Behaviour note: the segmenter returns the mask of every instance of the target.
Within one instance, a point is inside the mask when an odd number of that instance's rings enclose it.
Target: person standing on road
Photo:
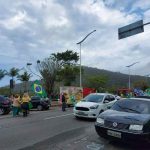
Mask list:
[[[20,104],[20,98],[18,94],[17,93],[14,97],[13,102],[12,106],[13,104],[13,117],[17,116],[18,114],[19,116]]]
[[[29,110],[29,104],[30,98],[28,94],[29,93],[24,93],[23,97],[22,98],[22,103],[21,107],[23,112],[23,117],[27,117]]]
[[[66,102],[65,93],[62,93],[62,111],[66,111]]]

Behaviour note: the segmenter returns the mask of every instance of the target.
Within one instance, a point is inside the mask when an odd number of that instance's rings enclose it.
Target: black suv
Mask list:
[[[50,106],[50,100],[47,98],[42,98],[38,96],[34,96],[32,97],[31,98],[31,102],[33,107],[31,108],[36,109],[41,111],[42,110],[48,110]]]
[[[5,96],[0,95],[0,115],[9,114],[9,113],[11,110],[11,100],[7,97],[3,97]]]

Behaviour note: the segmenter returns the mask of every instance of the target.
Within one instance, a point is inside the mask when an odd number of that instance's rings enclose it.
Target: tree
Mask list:
[[[8,73],[9,76],[13,78],[12,79],[14,79],[14,77],[18,75],[19,69],[14,67],[13,68],[12,67]]]
[[[40,62],[38,59],[37,64],[37,66],[38,70],[43,78],[44,88],[45,86],[46,92],[47,92],[49,96],[54,92],[54,83],[57,81],[64,81],[65,85],[70,85],[71,83],[75,78],[77,70],[76,64],[79,58],[76,52],[75,53],[72,51],[67,50],[66,52],[58,53],[52,53],[49,58],[45,58],[44,60]]]
[[[46,91],[49,96],[51,96],[51,95],[53,92],[54,88],[54,84],[56,80],[57,72],[59,71],[60,67],[57,60],[53,59],[50,56],[49,58],[45,58],[44,60],[39,63],[37,63],[37,67],[39,72],[41,75],[43,79],[42,80],[43,83]]]
[[[63,66],[63,67],[58,73],[58,77],[60,81],[63,81],[65,86],[71,86],[71,84],[74,80],[75,82],[76,76],[79,72],[79,68],[75,66],[72,66],[67,65]]]
[[[18,80],[22,81],[24,86],[24,90],[27,91],[27,84],[31,77],[31,74],[27,74],[29,73],[26,71],[22,74],[17,76]]]
[[[6,75],[6,71],[1,69],[0,70],[0,80]]]
[[[90,76],[92,77],[87,77],[87,82],[88,80],[87,86],[91,88],[94,88],[98,91],[104,92],[105,85],[107,81],[107,77],[105,76]]]
[[[54,54],[54,52],[51,56],[52,59],[57,60],[58,63],[61,69],[58,71],[57,75],[57,79],[61,80],[62,81],[63,81],[65,86],[70,86],[73,81],[75,81],[77,73],[78,75],[79,73],[79,67],[76,66],[76,64],[79,59],[79,57],[77,53],[70,50],[65,51],[67,52],[58,53]]]
[[[75,65],[73,64],[77,63],[78,59],[79,61],[79,57],[77,53],[78,52],[74,52],[71,50],[67,50],[67,51],[60,53],[59,52],[55,54],[56,53],[52,53],[51,56],[51,58],[58,61],[59,66],[70,65]]]
[[[0,94],[3,95],[7,95],[7,97],[10,93],[10,89],[7,87],[1,87],[0,90]]]

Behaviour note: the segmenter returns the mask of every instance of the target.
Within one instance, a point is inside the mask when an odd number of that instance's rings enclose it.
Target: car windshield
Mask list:
[[[98,95],[89,95],[84,98],[83,101],[89,102],[93,102],[98,103],[102,101],[104,97],[104,95],[100,95],[96,94]]]
[[[150,114],[150,102],[148,101],[141,100],[131,99],[125,99],[123,100],[117,101],[112,107],[111,109],[119,111],[128,112],[135,113],[146,114]]]
[[[136,98],[143,98],[150,99],[150,96],[136,96]]]

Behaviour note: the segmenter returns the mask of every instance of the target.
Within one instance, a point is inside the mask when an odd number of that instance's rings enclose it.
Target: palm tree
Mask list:
[[[12,79],[14,79],[14,77],[18,75],[19,69],[14,67],[13,68],[12,67],[8,73],[9,76],[13,78]]]
[[[6,71],[1,69],[0,70],[0,80],[6,75]]]
[[[32,75],[30,74],[27,73],[29,72],[25,71],[22,75],[18,75],[17,77],[19,81],[20,80],[22,83],[23,81],[24,89],[26,92],[27,90],[27,83],[30,79]]]

